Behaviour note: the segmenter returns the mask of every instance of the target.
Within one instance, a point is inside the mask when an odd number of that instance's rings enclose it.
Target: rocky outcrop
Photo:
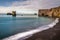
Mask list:
[[[44,16],[55,17],[60,17],[60,6],[58,7],[57,7],[49,9],[40,9],[38,13],[38,16]]]
[[[16,11],[12,11],[12,16],[16,16]]]
[[[7,13],[7,15],[12,15],[12,13]]]
[[[12,13],[7,13],[7,15],[17,16],[16,15],[16,11],[12,11]]]

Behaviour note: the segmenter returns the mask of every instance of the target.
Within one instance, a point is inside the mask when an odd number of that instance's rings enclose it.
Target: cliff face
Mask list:
[[[40,9],[38,13],[38,16],[44,16],[55,17],[60,17],[60,6],[58,7],[57,7],[49,9]]]

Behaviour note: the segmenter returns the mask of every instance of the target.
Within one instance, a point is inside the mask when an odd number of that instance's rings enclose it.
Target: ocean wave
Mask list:
[[[16,34],[7,38],[1,39],[4,40],[23,40],[30,37],[34,34],[38,32],[40,32],[44,30],[46,30],[53,27],[54,26],[59,22],[59,18],[56,18],[55,21],[54,21],[51,23],[47,25],[45,25],[36,29],[31,30],[29,31]]]

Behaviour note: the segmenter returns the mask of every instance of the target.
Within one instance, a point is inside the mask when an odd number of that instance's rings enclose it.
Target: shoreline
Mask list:
[[[60,26],[59,28],[60,24],[60,20],[59,18],[59,22],[54,26],[53,27],[43,31],[37,33],[32,35],[32,36],[24,40],[60,40]]]
[[[21,33],[19,33],[15,35],[11,36],[7,38],[2,39],[5,40],[18,40],[16,39],[22,40],[23,39],[24,40],[30,37],[34,34],[35,34],[44,30],[46,30],[53,27],[55,24],[56,26],[57,21],[58,23],[58,18],[56,18],[54,22],[53,22],[48,25],[43,26],[33,30]],[[52,24],[53,24],[53,25],[52,26]],[[47,26],[47,27],[46,28],[46,26]],[[20,35],[20,36],[19,37],[19,35]]]

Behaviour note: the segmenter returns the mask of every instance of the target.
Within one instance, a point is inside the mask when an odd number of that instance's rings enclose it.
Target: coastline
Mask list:
[[[60,40],[60,20],[59,18],[59,22],[54,26],[53,27],[43,31],[39,32],[35,34],[32,34],[34,35],[30,37],[25,40]]]
[[[35,34],[44,30],[46,30],[53,27],[53,26],[57,24],[55,23],[58,23],[58,18],[56,18],[55,21],[47,25],[40,27],[36,29],[25,32],[16,34],[16,35],[11,36],[7,38],[1,39],[4,40],[17,40],[17,39],[21,40],[25,40],[26,39],[27,40],[27,37],[29,40],[29,36],[30,37],[34,34]],[[30,40],[31,40],[31,39],[30,38]]]

